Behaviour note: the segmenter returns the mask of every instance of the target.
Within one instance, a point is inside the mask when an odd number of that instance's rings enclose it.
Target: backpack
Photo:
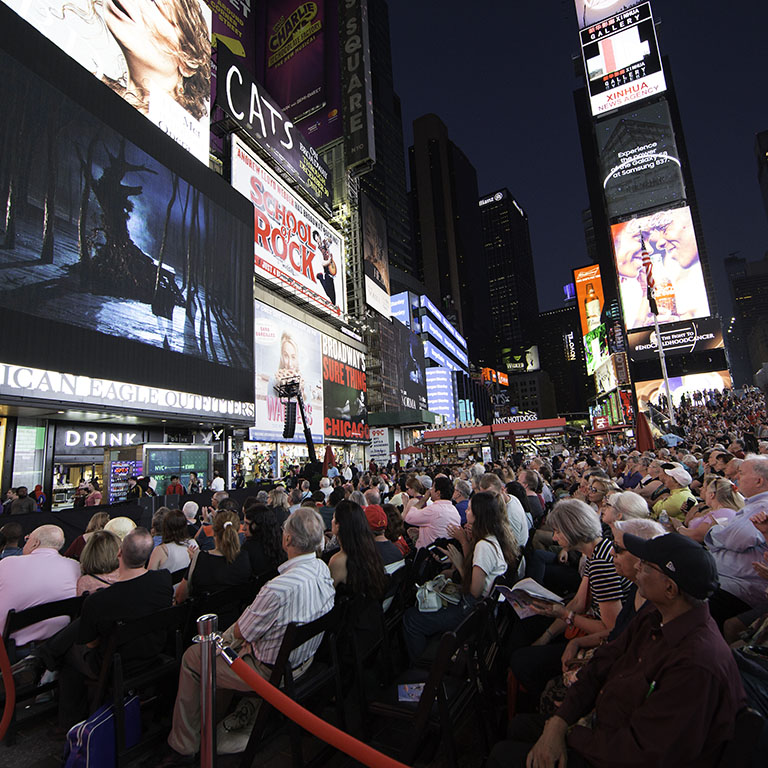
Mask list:
[[[112,704],[105,704],[85,720],[73,726],[67,734],[67,753],[62,768],[115,768],[116,738],[114,716],[114,708]],[[125,700],[124,706],[126,747],[130,748],[138,743],[141,733],[140,705],[138,696],[134,695]]]

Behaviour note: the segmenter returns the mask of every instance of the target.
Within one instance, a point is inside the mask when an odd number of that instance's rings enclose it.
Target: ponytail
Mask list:
[[[213,523],[213,532],[217,547],[222,553],[229,564],[233,563],[237,557],[240,551],[239,526],[240,525],[239,516],[234,512],[230,510],[221,510],[215,515]]]

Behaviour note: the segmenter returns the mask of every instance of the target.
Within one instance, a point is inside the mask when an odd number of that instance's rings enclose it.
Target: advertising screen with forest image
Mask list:
[[[4,106],[0,127],[4,150],[0,159],[4,215],[0,236],[0,309],[5,323],[0,360],[47,369],[252,402],[253,386],[251,257],[252,215],[226,183],[198,164],[108,90],[83,88],[82,75],[46,41],[21,39],[18,44],[30,58],[52,56],[56,75],[65,87],[43,80],[6,52],[0,50],[0,97]],[[61,91],[65,88],[85,98],[88,109]],[[121,127],[118,134],[102,117]]]

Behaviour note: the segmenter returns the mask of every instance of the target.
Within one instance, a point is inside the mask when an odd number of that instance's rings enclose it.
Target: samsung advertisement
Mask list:
[[[627,331],[650,326],[655,323],[647,297],[647,280],[642,261],[643,243],[650,255],[659,323],[663,324],[708,317],[710,310],[690,208],[684,207],[659,212],[611,226],[611,230],[624,318]]]
[[[209,153],[209,123],[211,84],[211,11],[202,0],[131,0],[94,2],[90,0],[3,0],[7,5],[48,38],[101,82],[118,94],[207,166]]]
[[[646,2],[608,18],[601,23],[581,31],[581,45],[592,114],[597,117],[616,109],[664,92],[666,85],[656,37],[650,3]]]
[[[595,126],[603,190],[609,217],[613,218],[680,201],[685,197],[681,165],[666,101],[661,101],[601,122]]]
[[[252,245],[252,212],[222,179],[199,164],[108,90],[84,87],[92,78],[38,35],[18,34],[9,45],[31,60],[51,60],[58,88],[38,77],[7,53],[0,53],[2,124],[7,146],[0,160],[0,173],[6,181],[5,226],[0,245],[0,310],[4,319],[0,360],[12,366],[50,373],[61,384],[62,400],[152,410],[179,402],[184,392],[185,413],[195,413],[196,396],[209,402],[200,412],[209,412],[211,397],[242,403],[253,402]],[[96,115],[105,115],[121,125],[120,134]],[[87,109],[64,94],[67,89],[82,96]],[[73,370],[82,375],[75,384],[67,376]],[[34,373],[29,380],[39,380],[44,397],[44,378]],[[156,158],[173,163],[173,171]]]

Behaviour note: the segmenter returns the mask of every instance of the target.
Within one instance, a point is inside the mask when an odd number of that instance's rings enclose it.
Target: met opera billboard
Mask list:
[[[294,437],[289,440],[283,438],[285,411],[284,403],[275,388],[289,381],[299,380],[308,426],[315,442],[322,443],[324,396],[321,332],[308,325],[257,300],[254,303],[254,356],[256,376],[255,381],[255,426],[249,430],[249,439],[256,441],[304,442],[303,426],[299,409],[296,410],[296,427]]]
[[[346,313],[346,287],[342,238],[327,220],[311,209],[277,178],[257,156],[233,135],[231,175],[232,186],[253,202],[255,219],[254,252],[256,274],[270,283],[278,286],[324,312],[342,318]]]
[[[608,18],[603,21],[580,32],[582,53],[592,114],[597,117],[640,100],[660,94],[667,89],[656,37],[650,3],[646,2]]]
[[[252,256],[252,211],[232,189],[106,89],[90,89],[91,76],[20,20],[8,19],[8,48],[33,62],[50,58],[52,82],[44,81],[6,52],[0,52],[0,98],[4,106],[0,119],[0,133],[6,137],[0,167],[7,191],[25,185],[24,198],[10,193],[4,202],[5,230],[0,241],[0,312],[4,326],[0,339],[0,359],[9,365],[8,387],[25,383],[26,390],[15,395],[127,409],[207,415],[229,399],[242,416],[252,410],[253,390]],[[86,107],[64,94],[69,86]]]
[[[618,117],[599,122],[595,127],[603,190],[609,217],[613,218],[683,200],[685,195],[681,165],[673,131],[667,101],[659,101]]]
[[[210,132],[211,60],[211,11],[202,0],[163,0],[155,3],[142,0],[106,0],[98,3],[91,0],[2,0],[11,8],[100,81],[122,97],[202,162],[208,165]]]
[[[663,324],[708,317],[710,310],[690,209],[683,207],[659,212],[611,226],[611,231],[624,319],[628,331],[653,325],[654,321],[647,297],[647,283],[642,261],[642,240],[650,253],[657,305],[659,310],[658,321]]]

